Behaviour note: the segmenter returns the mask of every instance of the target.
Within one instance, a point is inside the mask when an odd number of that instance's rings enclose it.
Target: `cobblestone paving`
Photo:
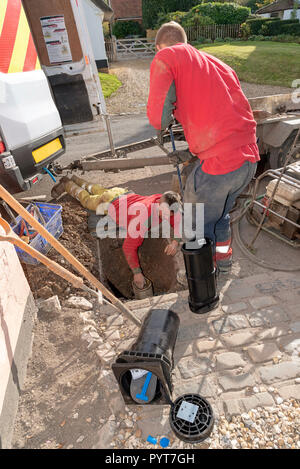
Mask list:
[[[184,292],[128,303],[129,307],[142,319],[150,308],[170,308],[179,314],[181,322],[174,355],[174,368],[172,376],[174,388],[173,399],[186,393],[198,393],[209,400],[217,419],[226,419],[231,421],[252,410],[275,406],[285,400],[300,400],[300,279],[294,274],[273,272],[240,279],[224,281],[221,289],[220,304],[214,311],[203,315],[196,315],[190,312],[188,305],[188,292]],[[127,447],[137,447],[125,444],[125,435],[133,440],[142,439],[145,448],[145,440],[149,434],[172,435],[168,422],[169,406],[130,406],[125,408],[117,398],[116,407],[122,408],[120,416],[125,425],[117,441],[113,439],[116,448],[121,444],[120,438],[124,437],[123,443]],[[117,352],[128,348],[137,335],[138,329],[125,321],[123,326],[110,324],[110,329],[118,329],[125,340]],[[106,380],[112,378],[109,367],[112,359],[108,356]],[[117,395],[118,388],[112,383]],[[102,438],[107,429],[103,427]],[[183,447],[177,439],[178,447]]]

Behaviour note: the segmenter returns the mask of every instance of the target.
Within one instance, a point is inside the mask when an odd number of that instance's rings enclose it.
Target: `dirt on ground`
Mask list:
[[[95,240],[88,231],[88,213],[78,202],[66,194],[59,200],[58,204],[62,206],[62,220],[64,231],[59,240],[65,248],[83,264],[93,275],[97,276],[99,272],[97,256],[97,249]],[[54,295],[58,295],[62,298],[64,298],[72,293],[78,293],[79,290],[66,281],[50,271],[42,264],[35,266],[27,264],[23,266],[31,289],[35,298],[48,298]],[[55,250],[51,249],[49,252],[48,257],[76,275],[79,273]],[[85,292],[81,291],[80,292],[81,296],[85,296]]]
[[[102,421],[107,418],[110,414],[103,405],[102,396],[103,391],[99,382],[100,362],[93,347],[89,349],[88,344],[83,338],[85,325],[78,309],[63,308],[60,314],[52,314],[39,311],[34,328],[34,338],[32,355],[29,362],[25,384],[22,390],[14,430],[12,449],[69,449],[76,447],[92,448],[97,440],[97,436]],[[99,332],[103,325],[103,321],[94,310],[92,316]]]
[[[146,112],[150,81],[150,65],[153,59],[136,59],[116,62],[110,65],[110,72],[116,75],[123,84],[122,87],[107,100],[107,107],[110,114],[116,114],[120,115],[128,113],[143,114]],[[285,93],[290,93],[291,89],[279,86],[263,85],[241,82],[242,88],[248,98]]]

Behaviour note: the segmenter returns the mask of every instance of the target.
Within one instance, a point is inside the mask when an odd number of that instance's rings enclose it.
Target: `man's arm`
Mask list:
[[[157,130],[165,130],[173,122],[173,112],[175,108],[176,98],[176,89],[173,75],[168,65],[160,58],[156,57],[151,64],[150,75],[150,89],[147,108],[147,113],[150,124]]]
[[[134,278],[134,282],[138,287],[142,289],[145,284],[145,279],[142,272],[139,261],[138,254],[138,249],[142,244],[145,238],[141,237],[135,238],[131,238],[127,235],[122,248],[126,259],[129,266],[132,271]]]
[[[182,241],[182,214],[181,212],[177,212],[176,214],[170,217],[170,224],[173,229],[174,233],[173,234],[173,239],[169,245],[167,246],[165,250],[165,254],[171,256],[175,256],[178,250],[179,243]]]

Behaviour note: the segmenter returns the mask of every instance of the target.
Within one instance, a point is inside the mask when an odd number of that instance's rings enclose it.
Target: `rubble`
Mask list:
[[[58,296],[53,296],[49,298],[44,300],[38,300],[37,299],[36,304],[39,310],[44,312],[46,313],[55,314],[59,314],[61,311],[61,305]]]
[[[74,296],[70,296],[65,302],[65,306],[70,308],[79,309],[86,311],[93,309],[93,304],[85,298],[84,297]]]

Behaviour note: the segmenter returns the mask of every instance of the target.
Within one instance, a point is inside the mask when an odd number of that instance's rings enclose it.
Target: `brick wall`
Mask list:
[[[14,248],[10,243],[0,242],[0,448],[9,448],[12,435],[14,420],[17,409],[19,395],[25,378],[27,362],[31,350],[32,336],[32,329],[35,318],[36,310],[32,295],[28,284]],[[0,226],[0,228],[1,235],[4,232]]]
[[[126,19],[142,19],[142,0],[110,0],[111,6],[114,12],[115,20]]]

